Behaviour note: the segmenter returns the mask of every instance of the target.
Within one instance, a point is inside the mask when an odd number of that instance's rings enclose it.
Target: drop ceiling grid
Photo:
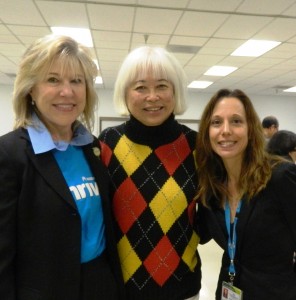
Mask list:
[[[93,52],[98,60],[105,85],[97,88],[112,88],[121,62],[130,50],[145,43],[145,35],[147,44],[165,46],[169,44],[194,46],[201,47],[197,54],[179,53],[174,53],[184,67],[189,80],[213,80],[214,84],[204,92],[214,91],[224,85],[239,85],[247,88],[249,92],[254,93],[271,95],[275,94],[274,86],[296,85],[296,78],[294,70],[296,66],[296,0],[279,0],[268,6],[265,1],[249,0],[221,0],[217,1],[199,0],[108,0],[103,1],[95,0],[83,1],[75,0],[54,1],[30,0],[23,1],[17,0],[0,0],[0,84],[13,84],[13,79],[6,74],[17,73],[17,65],[25,49],[37,38],[50,33],[50,26],[79,26],[91,28],[94,45]],[[274,39],[284,43],[259,58],[241,57],[233,57],[229,55],[248,38]],[[202,75],[213,64],[237,66],[239,69],[226,77],[215,77]]]

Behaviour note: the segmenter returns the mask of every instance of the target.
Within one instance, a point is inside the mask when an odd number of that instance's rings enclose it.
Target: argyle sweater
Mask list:
[[[106,129],[99,135],[102,162],[108,167],[113,185],[112,203],[117,229],[117,243],[128,300],[138,299],[145,300],[182,300],[198,294],[201,284],[200,261],[197,249],[199,238],[194,230],[193,225],[196,209],[195,195],[197,186],[196,170],[194,160],[194,152],[196,132],[185,126],[178,123],[172,114],[168,120],[159,126],[148,127],[142,124],[132,117],[125,123],[115,127]]]

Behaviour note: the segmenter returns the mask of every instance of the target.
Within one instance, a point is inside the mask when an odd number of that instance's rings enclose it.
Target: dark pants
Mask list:
[[[81,264],[81,279],[80,300],[118,300],[117,288],[116,281],[111,271],[110,267],[104,253],[101,256],[89,262]]]

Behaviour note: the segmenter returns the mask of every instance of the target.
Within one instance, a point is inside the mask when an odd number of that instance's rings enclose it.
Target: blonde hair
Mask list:
[[[167,80],[172,83],[174,90],[174,95],[176,103],[174,110],[174,114],[182,114],[186,109],[186,82],[187,82],[185,73],[180,63],[173,55],[163,48],[159,47],[142,46],[133,50],[133,51],[128,54],[122,64],[116,79],[114,90],[114,105],[119,114],[124,115],[130,115],[126,103],[126,92],[131,83],[140,75],[145,75],[151,70],[153,77],[160,77]]]
[[[88,49],[71,38],[66,36],[48,35],[35,41],[25,52],[20,63],[18,72],[14,83],[13,100],[13,107],[15,115],[15,119],[14,128],[24,127],[28,125],[32,124],[32,114],[34,110],[30,93],[34,85],[45,77],[53,63],[58,59],[60,63],[62,73],[69,69],[75,73],[82,69],[86,84],[86,104],[83,112],[79,119],[90,131],[93,127],[94,121],[94,115],[95,109],[98,103],[98,97],[95,88],[95,80],[98,71],[96,66],[92,59]]]

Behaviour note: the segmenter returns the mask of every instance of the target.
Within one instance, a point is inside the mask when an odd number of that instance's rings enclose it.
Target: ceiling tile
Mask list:
[[[192,8],[199,10],[221,11],[227,12],[228,11],[233,11],[238,7],[241,2],[241,0],[221,0],[217,1],[201,0],[191,0],[189,6],[187,7]]]
[[[8,25],[7,27],[9,28],[11,32],[18,36],[25,36],[38,38],[44,35],[50,34],[51,32],[48,27],[49,26],[43,26],[45,27],[40,26],[36,27],[37,26],[33,26],[15,25]]]
[[[290,38],[294,37],[296,34],[296,19],[295,19],[278,18],[274,20],[268,25],[257,33],[254,37],[255,38],[260,39],[264,39],[280,41],[285,41]]]
[[[283,12],[284,15],[293,16],[295,17],[296,15],[296,5],[295,3],[293,4],[289,7]]]
[[[168,43],[170,36],[168,35],[162,34],[164,35],[153,34],[149,34],[147,37],[147,43],[150,45],[156,46],[165,47]],[[137,47],[145,45],[145,38],[144,34],[142,34],[134,33],[132,36],[132,40],[131,49],[133,49],[136,47]]]
[[[108,49],[129,49],[130,42],[131,38],[131,33],[125,32],[115,32],[103,31],[93,30],[92,33],[93,38],[95,47],[97,48]]]
[[[11,33],[8,29],[8,27],[0,24],[0,35],[4,36],[5,35],[9,36],[10,34],[11,36]]]
[[[135,32],[162,34],[171,34],[175,28],[179,19],[182,14],[182,10],[168,10],[158,9],[142,8],[138,8],[136,12],[135,22],[134,29]],[[161,20],[161,23],[158,21]]]
[[[272,5],[266,5],[266,1],[250,0],[221,0],[217,1],[203,0],[49,0],[2,0],[0,14],[0,73],[0,84],[11,84],[14,80],[3,72],[15,74],[19,61],[26,48],[38,38],[50,33],[50,26],[90,27],[95,47],[90,49],[92,56],[98,60],[104,84],[98,85],[98,89],[113,88],[115,80],[120,64],[131,49],[144,45],[167,47],[168,45],[189,46],[200,47],[195,55],[186,53],[173,53],[183,66],[189,80],[211,79],[214,83],[208,88],[197,93],[214,93],[218,88],[227,86],[245,88],[247,93],[274,94],[274,86],[287,84],[296,85],[296,0],[283,0],[273,1]],[[258,58],[250,57],[235,57],[230,55],[234,50],[249,38],[281,40],[282,44]],[[225,77],[216,77],[203,75],[210,67],[216,64],[239,67],[236,71]],[[294,97],[290,93],[283,96]]]
[[[0,32],[0,44],[3,43],[7,43],[12,44],[19,43],[18,39],[13,35],[9,34],[11,35],[1,34]]]
[[[207,13],[201,12],[185,12],[182,17],[174,33],[178,35],[194,36],[205,37],[211,37],[228,17],[228,15],[226,14]],[[211,22],[208,21],[211,20]]]
[[[46,25],[44,21],[38,11],[33,1],[29,0],[24,1],[18,0],[10,0],[8,1],[1,1],[0,19],[4,22],[10,24],[33,25],[40,26],[44,26]]]
[[[108,2],[113,4],[128,5],[136,5],[138,0],[113,0],[109,1],[111,0],[106,1],[98,0],[87,0],[83,2],[98,3],[104,3]],[[81,0],[76,0],[79,1]]]
[[[218,28],[218,29],[213,36],[223,38],[242,39],[246,40],[249,39],[261,29],[273,20],[271,17],[244,16],[231,15],[222,26]]]
[[[91,28],[97,30],[120,31],[126,31],[130,32],[132,29],[133,20],[134,16],[135,8],[131,7],[119,6],[105,5],[101,5],[87,4],[87,10],[89,15]]]
[[[127,50],[113,49],[106,49],[96,48],[96,50],[100,59],[100,60],[117,61],[122,61],[124,58],[128,53],[128,51]]]
[[[197,46],[203,46],[208,40],[208,38],[195,37],[183,36],[182,36],[175,35],[171,37],[169,44],[176,45],[180,45]]]
[[[153,6],[157,7],[174,8],[186,8],[189,1],[190,0],[138,0],[138,4],[140,5]]]
[[[78,27],[89,28],[88,18],[86,11],[85,4],[76,3],[68,2],[46,1],[36,1],[36,3],[46,21],[49,26],[62,27],[60,26],[69,27]],[[80,16],[78,18],[74,16]]]
[[[198,54],[190,61],[190,65],[207,66],[209,67],[215,65],[224,58],[224,56],[214,55],[206,55]]]
[[[277,15],[283,12],[292,5],[295,1],[296,0],[282,0],[272,1],[272,5],[265,1],[252,0],[248,0],[246,1],[242,1],[242,4],[238,7],[237,11],[247,13],[259,14],[268,15]]]

